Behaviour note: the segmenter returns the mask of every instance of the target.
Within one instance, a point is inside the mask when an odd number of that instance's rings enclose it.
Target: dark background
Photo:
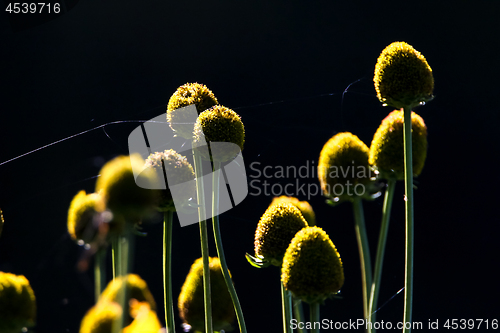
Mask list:
[[[92,193],[101,164],[120,154],[127,154],[127,136],[139,123],[117,123],[93,130],[97,126],[119,121],[147,120],[163,113],[170,96],[180,84],[197,81],[205,84],[215,93],[221,103],[239,113],[245,125],[246,141],[243,153],[249,176],[251,162],[274,166],[300,166],[317,161],[323,144],[338,131],[352,131],[368,145],[381,121],[392,109],[382,107],[376,97],[372,81],[375,62],[382,49],[394,41],[407,41],[427,58],[435,77],[435,100],[417,110],[428,126],[429,153],[415,193],[415,241],[414,320],[424,322],[451,319],[500,319],[498,275],[499,234],[498,201],[498,92],[500,87],[498,1],[289,1],[110,1],[68,1],[66,12],[55,16],[9,16],[1,12],[0,203],[6,222],[0,241],[0,270],[27,276],[38,299],[38,332],[77,332],[80,320],[93,303],[93,273],[78,273],[75,266],[83,250],[71,241],[66,231],[67,209],[72,198],[81,188]],[[249,332],[279,332],[281,328],[279,270],[274,267],[260,270],[249,266],[244,257],[246,251],[252,253],[255,227],[273,197],[249,195],[242,204],[221,216],[222,235],[228,262],[242,305]],[[360,270],[351,205],[347,203],[331,209],[319,194],[309,199],[317,215],[317,224],[326,230],[336,245],[344,262],[345,276],[342,299],[328,300],[321,310],[321,316],[338,322],[362,318]],[[396,294],[404,285],[404,216],[403,183],[398,183],[393,209],[379,304],[378,320],[401,322],[403,313],[403,292]],[[159,306],[159,317],[163,322],[161,249],[162,227],[159,219],[147,226],[148,237],[137,240],[135,271],[147,281]],[[201,255],[198,225],[181,228],[176,222],[174,229],[173,285],[176,298],[192,262]],[[375,253],[382,204],[382,198],[364,205],[372,257]],[[270,183],[287,183],[295,180],[271,179]],[[317,185],[315,176],[300,182]]]

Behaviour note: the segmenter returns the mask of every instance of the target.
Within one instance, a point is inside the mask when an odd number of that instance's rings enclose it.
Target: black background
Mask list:
[[[38,332],[77,332],[81,318],[93,303],[93,273],[77,273],[75,265],[83,251],[66,234],[66,217],[70,200],[81,188],[92,193],[101,164],[119,154],[128,154],[127,138],[138,122],[113,124],[91,131],[97,126],[118,121],[148,120],[162,113],[169,98],[179,85],[196,81],[206,84],[224,105],[240,113],[247,133],[243,154],[249,177],[256,174],[249,167],[252,162],[260,162],[262,166],[301,166],[317,160],[323,144],[338,131],[351,131],[369,145],[377,127],[391,109],[382,107],[376,97],[372,79],[376,59],[384,47],[394,41],[407,41],[425,56],[434,72],[436,100],[417,110],[428,126],[429,154],[415,193],[415,241],[414,320],[425,323],[439,319],[441,327],[446,319],[499,319],[498,256],[499,252],[498,183],[498,97],[499,3],[495,1],[283,1],[72,1],[65,12],[52,19],[31,17],[11,18],[1,9],[0,200],[6,223],[0,239],[0,270],[25,275],[31,282],[38,300]],[[246,262],[244,252],[253,252],[254,229],[273,196],[249,195],[242,204],[221,216],[222,234],[228,262],[240,298],[249,332],[279,332],[282,327],[278,268],[255,269]],[[328,300],[321,310],[321,317],[339,322],[362,318],[360,269],[351,206],[347,203],[331,209],[319,194],[309,200],[317,214],[317,224],[326,230],[336,245],[344,262],[345,276],[342,299]],[[393,209],[379,304],[378,320],[395,322],[403,320],[403,292],[396,294],[404,285],[404,216],[403,183],[398,183]],[[159,219],[147,226],[148,237],[137,240],[135,271],[147,281],[160,308],[159,316],[162,321],[162,226]],[[192,262],[201,255],[198,225],[181,228],[176,222],[174,229],[173,287],[176,298]],[[371,252],[375,254],[382,204],[382,198],[364,205]],[[269,179],[270,184],[295,182],[291,179]],[[318,184],[317,178],[311,176],[300,183]],[[18,156],[49,144],[53,144],[22,157]]]

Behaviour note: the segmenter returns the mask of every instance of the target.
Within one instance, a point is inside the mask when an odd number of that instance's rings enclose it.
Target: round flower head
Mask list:
[[[119,156],[108,162],[104,165],[100,171],[100,176],[97,180],[96,185],[96,191],[102,195],[106,206],[112,212],[115,219],[124,219],[135,222],[140,219],[151,211],[157,203],[159,192],[151,189],[158,180],[156,173],[151,170],[144,170],[135,181],[133,170],[141,170],[145,163],[138,153],[130,156]],[[137,183],[144,185],[145,188],[139,187]]]
[[[370,170],[368,162],[369,149],[358,137],[350,133],[346,132],[336,134],[325,144],[320,154],[318,166],[318,176],[324,195],[331,198],[336,198],[336,201],[350,200],[355,196],[361,196],[365,197],[372,193],[371,187],[372,185]]]
[[[154,170],[158,178],[160,179],[164,178],[164,167],[165,169],[165,174],[168,175],[168,181],[167,188],[161,191],[158,206],[158,211],[175,211],[175,208],[171,192],[169,188],[171,186],[181,187],[176,191],[177,199],[187,205],[190,199],[195,197],[196,191],[194,180],[195,176],[193,168],[185,157],[170,149],[163,152],[152,153],[145,162],[146,167]]]
[[[72,200],[68,212],[68,218],[67,222],[68,232],[73,240],[84,240],[84,242],[89,243],[93,240],[97,229],[92,227],[95,215],[102,211],[102,200],[100,195],[96,193],[88,194],[82,189]]]
[[[379,100],[386,105],[400,109],[406,107],[413,107],[431,100],[434,86],[434,81],[431,69],[424,56],[410,45],[404,42],[394,42],[385,48],[379,57],[375,68],[374,81],[375,87]]]
[[[392,177],[398,180],[404,180],[404,144],[403,139],[404,111],[395,110],[388,115],[382,122],[375,134],[370,148],[369,159],[369,163],[374,166],[383,178],[387,179]],[[412,121],[413,171],[415,177],[419,175],[423,169],[427,153],[427,128],[422,118],[413,111],[411,117]]]
[[[302,215],[306,221],[309,226],[314,226],[315,224],[315,214],[310,204],[306,201],[299,201],[298,198],[286,196],[279,196],[281,197],[276,197],[272,200],[271,205],[277,204],[278,203],[285,202],[290,203],[297,207],[301,212]]]
[[[200,146],[210,142],[223,142],[232,143],[236,145],[213,144],[209,146],[211,150],[211,158],[207,149],[200,149],[198,150],[204,159],[209,160],[210,159],[221,162],[227,161],[235,157],[243,148],[245,133],[243,124],[239,115],[231,109],[223,106],[217,105],[201,113],[196,122],[194,130],[195,139],[194,146]]]
[[[20,333],[23,327],[30,327],[35,324],[36,316],[36,302],[34,293],[27,279],[21,275],[15,275],[10,273],[0,272],[0,332],[5,333]]]
[[[297,232],[303,228],[308,226],[306,221],[297,207],[289,203],[279,203],[269,207],[261,218],[256,229],[254,245],[255,245],[255,255],[276,266],[281,266],[283,257],[290,242]]]
[[[1,236],[3,228],[4,220],[2,211],[0,208],[0,236]]]
[[[79,333],[110,333],[114,331],[113,329],[115,325],[119,325],[122,314],[122,309],[118,303],[104,300],[100,301],[89,310],[85,315],[81,323]]]
[[[203,260],[200,258],[193,263],[184,283],[181,290],[178,301],[179,314],[185,325],[191,327],[193,331],[197,331],[204,332],[205,325],[204,318],[204,303],[203,280]],[[223,276],[219,259],[216,257],[210,257],[209,259],[211,292],[212,296],[212,309],[213,327],[214,331],[226,330],[230,330],[235,317],[234,307]]]
[[[286,289],[292,292],[294,296],[308,303],[321,303],[329,296],[337,293],[344,283],[344,279],[343,268],[339,253],[327,234],[321,228],[315,227],[307,227],[298,232],[292,240],[287,250],[283,260],[282,273],[282,280]]]
[[[218,104],[218,102],[212,91],[208,89],[205,85],[197,83],[186,83],[178,88],[174,94],[171,97],[167,106],[167,120],[170,124],[170,126],[177,134],[186,139],[191,140],[193,137],[193,120],[182,110],[177,110],[179,109],[194,104],[196,107],[198,114]]]

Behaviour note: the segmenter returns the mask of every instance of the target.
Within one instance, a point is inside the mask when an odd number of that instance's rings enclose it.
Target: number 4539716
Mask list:
[[[6,8],[6,12],[11,14],[26,13],[44,13],[42,12],[49,13],[59,13],[61,10],[60,3],[53,3],[55,4],[47,3],[9,3]]]

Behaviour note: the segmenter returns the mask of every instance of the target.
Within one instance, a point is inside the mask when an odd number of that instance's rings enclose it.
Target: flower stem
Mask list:
[[[405,325],[403,331],[405,333],[411,333],[411,328],[405,328],[407,327],[406,323],[411,323],[412,319],[412,306],[413,284],[413,256],[414,240],[413,197],[413,173],[412,150],[412,134],[411,107],[404,107],[404,155],[405,177],[405,199],[406,231],[405,254],[405,284],[404,307],[404,321]]]
[[[194,156],[197,194],[198,204],[198,210],[200,225],[200,230],[201,248],[203,264],[203,275],[204,297],[205,321],[205,333],[213,333],[212,317],[211,294],[209,258],[208,236],[205,207],[204,192],[203,179],[202,162],[201,157],[195,151]]]
[[[94,264],[94,268],[95,290],[95,302],[98,301],[105,285],[106,277],[106,249],[99,249],[96,253]]]
[[[355,221],[355,228],[359,252],[362,277],[363,297],[363,304],[364,318],[367,320],[369,316],[368,311],[368,291],[372,284],[372,272],[370,254],[364,218],[363,208],[362,204],[361,197],[355,197],[353,200],[354,215]]]
[[[391,177],[388,181],[388,186],[385,193],[381,226],[380,231],[373,278],[371,289],[369,308],[369,321],[373,323],[376,319],[376,315],[374,313],[377,305],[382,272],[385,249],[388,232],[391,210],[395,186],[397,180]],[[371,332],[375,332],[374,328]]]
[[[213,161],[213,177],[212,181],[213,185],[212,216],[214,236],[218,255],[220,261],[222,272],[234,306],[240,330],[241,333],[246,333],[246,327],[240,303],[233,283],[230,276],[225,257],[221,236],[219,221],[219,196],[220,166],[220,162]]]
[[[117,275],[118,257],[118,237],[116,236],[112,236],[112,266],[113,280],[115,280]]]
[[[290,324],[292,317],[292,312],[291,297],[290,292],[286,290],[284,286],[282,281],[280,281],[281,283],[282,306],[283,328],[284,333],[292,333],[292,330]]]
[[[316,303],[309,304],[310,308],[310,320],[312,327],[313,328],[309,331],[312,333],[319,333],[320,313],[320,305],[317,301]]]
[[[296,299],[295,297],[292,298],[293,302],[293,307],[295,318],[299,323],[303,323],[304,321],[303,303],[302,302],[300,299]],[[307,333],[305,329],[303,328],[297,328],[298,332],[301,333]]]
[[[164,212],[164,226],[163,249],[163,267],[164,297],[165,317],[166,329],[166,333],[175,333],[175,326],[173,306],[173,298],[171,277],[172,277],[171,271],[172,255],[172,238],[173,216],[173,211],[168,210],[170,211]]]

